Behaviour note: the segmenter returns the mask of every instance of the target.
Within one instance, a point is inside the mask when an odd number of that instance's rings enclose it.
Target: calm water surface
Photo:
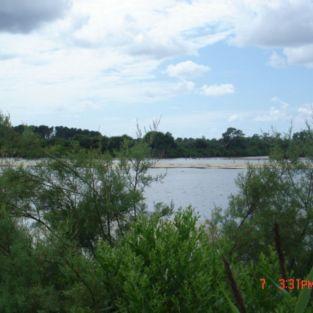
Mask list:
[[[236,193],[238,189],[235,183],[236,177],[241,173],[245,173],[246,169],[240,168],[241,169],[201,168],[170,168],[166,169],[156,168],[150,170],[151,175],[156,175],[166,173],[166,175],[162,182],[153,183],[150,187],[146,189],[145,194],[147,204],[149,210],[153,210],[154,204],[158,202],[163,202],[169,205],[172,200],[176,208],[192,205],[201,216],[205,218],[210,216],[210,211],[216,206],[226,209],[230,195]],[[199,162],[205,164],[232,164],[236,163],[238,164],[247,163],[258,164],[265,159],[245,159],[241,158],[235,159],[215,158],[213,159],[190,159],[168,160],[173,164],[180,164],[183,162],[187,164],[199,164]]]
[[[166,176],[161,183],[153,183],[145,192],[146,201],[149,209],[153,211],[154,203],[161,202],[168,204],[170,204],[172,200],[176,208],[191,205],[199,212],[201,216],[205,218],[208,217],[212,208],[216,207],[226,208],[228,203],[228,199],[230,195],[236,193],[238,189],[235,184],[235,179],[239,173],[245,172],[245,169],[181,169],[177,168],[164,170],[160,169],[152,169],[150,174],[157,174],[166,173]]]

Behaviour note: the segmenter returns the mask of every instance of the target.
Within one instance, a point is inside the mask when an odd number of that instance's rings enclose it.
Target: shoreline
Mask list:
[[[150,167],[153,169],[246,169],[251,164],[255,166],[261,166],[268,161],[268,157],[235,157],[234,158],[228,157],[199,158],[187,158],[167,159],[163,159],[155,160],[155,163]],[[0,160],[0,168],[5,168],[11,166],[15,167],[22,166],[34,166],[42,160],[29,160],[23,159],[5,158]]]

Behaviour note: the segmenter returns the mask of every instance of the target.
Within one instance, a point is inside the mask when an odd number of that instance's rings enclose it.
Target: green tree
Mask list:
[[[274,246],[280,258],[281,274],[293,273],[300,276],[307,274],[312,265],[313,245],[313,159],[310,155],[305,159],[300,158],[301,152],[295,146],[291,139],[285,138],[283,146],[278,144],[274,150],[274,155],[268,164],[261,167],[249,167],[246,173],[238,178],[237,183],[240,191],[237,195],[233,196],[223,221],[223,231],[233,244],[232,248],[242,260],[253,260],[257,258],[260,252],[267,253],[270,246]],[[309,139],[308,146],[312,146],[313,141]]]
[[[222,135],[222,141],[224,145],[226,153],[231,156],[243,155],[244,154],[245,146],[245,141],[244,134],[242,131],[232,127],[229,127]]]
[[[149,146],[151,150],[151,153],[153,157],[160,157],[162,158],[167,157],[171,157],[175,155],[175,151],[176,145],[173,136],[168,132],[164,134],[164,133],[157,131],[151,131],[147,133],[146,133],[143,139]]]
[[[7,115],[5,115],[0,112],[0,155],[1,157],[14,156],[17,154],[18,146],[19,146],[17,133],[15,133],[13,129],[10,121],[10,117]]]

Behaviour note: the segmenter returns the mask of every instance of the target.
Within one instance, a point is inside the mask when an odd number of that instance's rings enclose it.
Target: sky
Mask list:
[[[160,121],[159,130],[171,132],[175,137],[220,137],[227,127],[237,127],[247,134],[276,131],[285,132],[291,127],[296,131],[304,128],[306,123],[313,115],[313,0],[82,0],[0,0],[0,111],[11,116],[12,124],[59,125],[97,130],[108,136],[127,134],[135,136],[137,123],[143,130],[156,121]]]

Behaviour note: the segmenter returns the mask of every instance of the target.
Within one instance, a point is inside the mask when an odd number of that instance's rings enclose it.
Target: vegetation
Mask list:
[[[283,138],[284,145],[278,144],[274,147],[271,162],[261,168],[249,168],[245,175],[238,177],[239,194],[233,196],[226,212],[215,210],[210,220],[204,222],[189,208],[174,212],[172,208],[162,204],[157,205],[154,212],[146,212],[143,193],[144,188],[159,177],[149,176],[148,169],[151,164],[145,158],[147,152],[151,133],[134,146],[127,146],[124,141],[119,160],[114,160],[97,150],[85,151],[80,149],[64,158],[51,156],[32,166],[24,167],[9,167],[1,170],[0,177],[0,313],[53,313],[148,312],[277,312],[311,313],[313,305],[310,288],[293,288],[291,278],[313,280],[312,256],[313,238],[313,132],[308,128],[303,139],[304,147],[300,149],[293,136]],[[0,127],[2,144],[12,142],[7,138],[18,138],[10,125],[9,120],[3,119]],[[300,157],[304,152],[306,159]]]
[[[57,127],[49,127],[44,125],[38,126],[30,126],[24,125],[12,126],[8,117],[0,114],[0,156],[6,157],[40,158],[48,155],[63,156],[69,153],[75,153],[82,150],[87,151],[95,151],[102,154],[115,157],[121,155],[126,148],[130,148],[144,144],[149,148],[148,156],[155,158],[194,157],[218,157],[222,156],[226,157],[235,156],[264,156],[270,154],[274,146],[278,145],[283,146],[287,144],[287,140],[279,134],[269,135],[267,132],[260,135],[247,136],[240,130],[230,127],[223,133],[221,139],[191,138],[174,138],[170,132],[163,133],[155,130],[148,131],[142,138],[133,138],[127,135],[110,137],[104,136],[99,132],[59,126]],[[293,142],[301,149],[305,140],[308,135],[308,130],[293,133]]]

